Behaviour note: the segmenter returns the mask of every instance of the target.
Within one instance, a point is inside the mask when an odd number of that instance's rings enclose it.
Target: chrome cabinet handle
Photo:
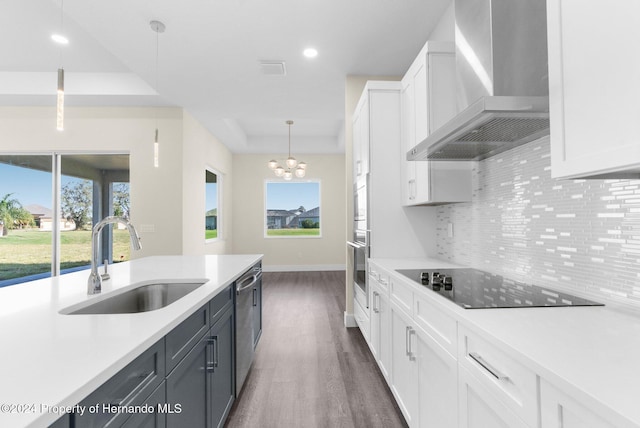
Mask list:
[[[476,352],[472,352],[468,354],[470,358],[477,362],[477,363],[487,371],[498,380],[508,380],[509,376],[506,375],[494,367]]]
[[[410,326],[406,326],[405,339],[406,356],[409,357],[410,357],[410,334],[411,328]]]
[[[373,291],[373,297],[372,308],[374,312],[375,313],[379,313],[379,307],[376,307],[377,296],[379,296],[379,294],[375,291]]]
[[[213,336],[212,339],[213,339],[214,351],[214,355],[213,364],[214,368],[217,368],[219,364],[219,353],[218,336]]]
[[[410,361],[415,361],[415,354],[413,353],[412,346],[411,336],[416,334],[416,330],[411,327],[409,327],[408,346],[409,344],[408,352],[408,356]]]
[[[217,336],[212,336],[207,339],[207,345],[206,349],[207,351],[206,362],[207,360],[206,367],[206,371],[210,373],[214,373],[217,366],[218,368],[218,353]],[[209,349],[214,348],[211,350]]]

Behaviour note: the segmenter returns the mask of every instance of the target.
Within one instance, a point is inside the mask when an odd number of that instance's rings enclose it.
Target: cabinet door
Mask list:
[[[142,408],[149,409],[153,409],[153,411],[134,413],[122,426],[122,428],[166,428],[166,413],[179,410],[171,408],[165,407],[166,398],[165,383],[163,382],[145,402]]]
[[[234,317],[233,308],[229,307],[228,309],[212,327],[210,332],[210,336],[212,343],[212,364],[208,370],[209,371],[211,387],[211,397],[210,401],[211,409],[211,426],[215,428],[222,427],[234,401],[235,393],[234,348]]]
[[[417,368],[415,357],[412,353],[412,345],[414,342],[411,324],[408,318],[392,302],[391,307],[391,324],[392,358],[391,363],[392,373],[391,377],[392,381],[392,390],[400,408],[409,426],[415,426],[417,422],[418,395]]]
[[[552,174],[553,178],[580,177],[591,177],[617,171],[640,172],[640,139],[637,125],[640,114],[640,78],[640,56],[632,53],[637,51],[637,42],[640,38],[640,27],[637,20],[640,15],[640,3],[636,0],[618,0],[613,3],[603,0],[594,0],[586,2],[579,0],[547,0],[549,69],[550,124]],[[598,29],[594,38],[594,28]]]
[[[459,378],[458,388],[459,408],[459,428],[527,428],[527,425],[520,419],[506,406],[491,393],[476,377],[472,375],[463,367],[459,366],[458,376]]]
[[[422,55],[418,63],[414,64],[415,68],[412,72],[413,76],[414,107],[415,121],[415,135],[414,139],[416,144],[424,140],[429,134],[428,112],[429,94],[429,89],[427,83],[428,80],[426,59],[424,55]]]
[[[369,171],[369,114],[368,97],[364,96],[360,101],[354,114],[353,127],[353,151],[354,173],[354,177],[365,176]]]
[[[166,379],[166,392],[167,404],[172,407],[181,406],[181,412],[167,414],[167,426],[172,427],[207,427],[209,422],[208,415],[208,403],[210,395],[206,373],[210,362],[210,337],[207,333],[176,367]]]
[[[415,145],[415,119],[414,96],[414,91],[412,75],[410,74],[402,79],[401,102],[401,156],[400,156],[402,168],[401,172],[402,180],[402,195],[403,205],[411,205],[415,197],[416,171],[416,161],[406,161],[406,155]]]
[[[457,428],[457,360],[448,353],[432,338],[418,327],[417,332],[417,349],[419,396],[419,426],[425,428]]]
[[[541,381],[541,406],[542,428],[613,428],[617,426],[604,420],[571,398],[543,380]]]
[[[378,304],[380,297],[380,290],[378,285],[377,287],[377,281],[373,280],[369,277],[370,282],[369,287],[370,324],[369,339],[368,343],[375,360],[377,361],[379,357],[380,335],[380,320]]]
[[[379,325],[378,329],[379,333],[379,340],[378,363],[381,371],[385,378],[390,382],[391,376],[392,347],[391,340],[391,310],[388,296],[384,293],[380,293],[378,304],[378,313]]]

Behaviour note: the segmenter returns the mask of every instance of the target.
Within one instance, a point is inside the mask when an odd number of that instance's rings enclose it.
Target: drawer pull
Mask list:
[[[509,376],[506,375],[496,369],[479,355],[478,353],[472,352],[468,354],[470,358],[477,362],[481,366],[486,370],[493,376],[498,380],[508,380]]]

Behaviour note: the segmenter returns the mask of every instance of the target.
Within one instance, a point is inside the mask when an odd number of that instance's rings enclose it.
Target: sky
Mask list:
[[[268,181],[266,184],[267,193],[266,194],[268,210],[282,209],[287,210],[296,209],[302,205],[307,211],[320,206],[320,182],[300,182]]]
[[[10,199],[17,199],[23,207],[33,204],[37,204],[45,207],[51,209],[52,203],[52,173],[33,169],[8,165],[0,162],[0,199],[8,194],[12,194]],[[62,176],[62,186],[77,179],[72,177]]]

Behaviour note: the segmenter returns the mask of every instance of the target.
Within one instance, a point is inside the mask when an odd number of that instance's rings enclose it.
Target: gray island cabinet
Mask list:
[[[235,366],[234,332],[235,324],[234,289],[233,283],[225,288],[206,304],[191,315],[150,348],[102,385],[80,403],[79,407],[85,409],[83,414],[77,413],[66,415],[54,423],[53,427],[73,427],[77,428],[94,427],[192,427],[215,428],[223,426],[235,398]],[[91,406],[99,411],[87,411]],[[261,304],[258,298],[255,303]]]

